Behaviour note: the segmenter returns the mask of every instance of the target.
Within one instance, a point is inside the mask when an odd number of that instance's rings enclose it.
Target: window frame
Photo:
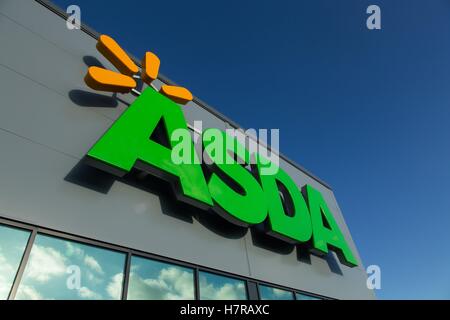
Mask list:
[[[167,264],[172,265],[176,267],[185,268],[192,270],[193,278],[193,280],[194,300],[198,300],[197,295],[198,294],[197,290],[197,284],[196,286],[197,280],[196,273],[198,272],[197,268],[192,265],[188,264],[189,263],[184,264],[173,262],[169,260],[167,261],[160,259],[156,259],[152,257],[147,256],[142,253],[133,253],[129,254],[130,260],[128,265],[128,255],[127,258],[128,269],[132,268],[131,267],[131,263],[132,257],[135,257],[148,260]],[[130,274],[128,270],[126,277],[127,279],[127,286],[126,290],[128,295],[129,283],[129,276]],[[121,300],[127,300],[127,295],[124,295],[123,299]],[[124,291],[126,287],[123,287],[122,291]]]
[[[10,290],[7,296],[6,300],[10,300],[14,298],[16,294],[19,282],[24,272],[25,267],[28,260],[29,254],[30,256],[31,247],[30,243],[34,243],[34,239],[36,235],[30,228],[26,228],[19,226],[14,223],[3,223],[0,217],[0,225],[7,227],[14,228],[18,230],[29,232],[28,238],[25,245],[22,255],[20,259],[19,265],[14,275]]]
[[[17,292],[19,288],[25,272],[29,261],[29,258],[36,240],[39,236],[43,236],[48,238],[52,238],[58,241],[64,241],[69,242],[75,244],[82,245],[95,248],[101,250],[116,253],[123,255],[123,265],[121,269],[124,277],[125,278],[126,269],[128,256],[126,252],[113,248],[107,247],[103,245],[99,245],[95,243],[91,243],[82,239],[79,237],[74,236],[74,238],[64,236],[67,234],[61,233],[55,234],[49,230],[45,229],[50,232],[43,232],[39,230],[33,230],[30,236],[30,239],[34,232],[34,235],[32,242],[29,247],[29,251],[27,252],[29,242],[28,242],[25,250],[26,254],[26,261],[21,262],[19,269],[19,271],[23,264],[23,270],[21,270],[20,278],[18,278],[18,271],[16,275],[17,279],[17,282],[15,278],[13,285],[13,289],[16,285],[13,298],[7,300],[15,300]],[[124,283],[124,279],[122,281],[121,296],[117,299],[105,299],[108,300],[114,301],[117,300],[123,300]],[[0,217],[0,225],[7,225],[2,222]],[[29,230],[21,228],[24,230],[30,231]]]
[[[200,272],[213,275],[213,276],[217,276],[230,279],[233,280],[239,281],[244,283],[244,285],[246,300],[242,300],[244,301],[248,301],[251,300],[250,297],[249,291],[249,287],[248,280],[246,279],[242,279],[226,273],[226,272],[223,274],[219,274],[219,273],[207,270],[202,270],[201,267],[198,271],[199,278],[200,276]],[[200,287],[199,289],[199,296],[198,300],[201,300],[200,297]],[[200,283],[198,278],[198,286],[200,286]],[[206,301],[207,300],[202,300],[204,301]]]
[[[126,254],[125,261],[121,300],[127,300],[130,270],[131,264],[131,257],[136,256],[161,262],[172,264],[176,266],[191,268],[194,272],[194,294],[195,300],[200,300],[199,279],[199,275],[200,271],[244,281],[248,300],[260,300],[259,286],[263,285],[291,292],[294,296],[294,300],[296,300],[296,293],[302,294],[325,300],[329,300],[333,298],[293,288],[288,287],[265,281],[247,277],[192,263],[187,262],[159,255],[106,242],[48,228],[29,223],[21,222],[8,218],[0,217],[0,224],[26,230],[31,232],[28,240],[8,297],[8,300],[14,300],[19,284],[21,280],[30,256],[31,250],[34,243],[35,239],[38,234],[53,236],[62,239],[76,242]],[[250,287],[254,288],[256,284],[256,289],[251,291]]]
[[[296,300],[296,293],[295,291],[289,290],[282,288],[276,287],[271,285],[267,285],[263,283],[259,283],[258,285],[258,289],[259,295],[260,300],[263,300],[261,296],[261,287],[263,287],[271,289],[277,289],[282,290],[286,292],[291,294],[291,299],[285,300],[287,301]],[[272,299],[264,299],[267,301],[274,300]],[[284,300],[286,299],[281,299]]]

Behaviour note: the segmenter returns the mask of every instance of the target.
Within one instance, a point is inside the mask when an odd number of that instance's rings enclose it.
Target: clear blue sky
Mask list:
[[[450,2],[446,0],[347,1],[319,0],[297,1],[218,1],[100,1],[54,0],[62,7],[72,4],[80,4],[83,21],[98,31],[112,36],[127,50],[139,58],[148,50],[155,52],[162,60],[161,72],[246,128],[280,128],[281,151],[329,183],[334,191],[365,264],[379,264],[382,269],[382,290],[377,292],[378,298],[450,298],[450,118]],[[366,7],[371,4],[380,5],[382,12],[382,31],[366,30]]]

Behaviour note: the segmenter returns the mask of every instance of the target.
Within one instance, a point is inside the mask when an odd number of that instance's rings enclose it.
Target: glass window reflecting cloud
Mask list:
[[[4,300],[7,299],[10,291],[27,243],[31,232],[3,225],[0,225],[0,300]]]
[[[293,300],[294,296],[292,292],[272,287],[268,286],[260,285],[259,287],[259,291],[261,300]]]
[[[296,299],[299,300],[322,300],[321,298],[317,297],[304,294],[300,293],[296,293]]]
[[[245,282],[241,280],[236,279],[218,275],[206,272],[200,272],[199,275],[200,299],[203,300],[246,300],[247,296]]]
[[[127,299],[132,300],[177,300],[182,299],[191,300],[195,298],[194,291],[194,274],[192,269],[157,261],[139,257],[133,256],[131,262],[130,274]]]
[[[71,300],[80,299],[121,299],[125,254],[92,246],[44,235],[38,235],[33,245],[27,265],[16,295],[16,299],[67,299]]]

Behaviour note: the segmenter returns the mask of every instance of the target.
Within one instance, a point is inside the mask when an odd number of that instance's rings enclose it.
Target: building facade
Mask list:
[[[81,30],[68,30],[63,12],[47,1],[25,1],[5,0],[0,3],[0,32],[3,45],[0,51],[0,90],[2,101],[0,108],[0,145],[2,149],[0,165],[0,299],[328,299],[374,299],[373,291],[367,289],[365,270],[333,193],[328,185],[284,156],[280,160],[280,166],[299,186],[310,185],[321,193],[358,262],[356,267],[342,265],[333,250],[323,256],[313,255],[293,244],[269,237],[253,228],[237,226],[214,214],[177,201],[169,184],[135,169],[120,178],[86,164],[83,160],[90,149],[136,98],[133,94],[114,94],[95,91],[86,86],[83,79],[89,66],[101,65],[110,70],[115,68],[95,49],[98,35],[86,26]],[[203,120],[203,126],[225,130],[238,126],[197,98],[182,107],[185,118],[191,126],[195,120]],[[161,76],[154,83],[158,87],[171,81]]]

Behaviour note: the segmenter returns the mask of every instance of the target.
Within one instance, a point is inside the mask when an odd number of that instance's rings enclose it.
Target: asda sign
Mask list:
[[[216,129],[207,129],[202,134],[203,152],[210,159],[209,164],[201,163],[192,138],[189,134],[178,140],[170,139],[176,130],[189,131],[181,106],[162,94],[149,87],[131,104],[89,151],[87,155],[90,164],[120,176],[136,168],[171,182],[178,200],[191,204],[203,209],[211,208],[221,216],[234,224],[245,227],[250,227],[263,223],[267,225],[266,232],[270,235],[293,244],[302,244],[316,254],[326,254],[329,249],[334,250],[343,264],[353,267],[357,265],[357,261],[344,236],[320,192],[309,185],[305,185],[300,189],[288,174],[279,167],[274,174],[262,174],[264,167],[271,164],[259,154],[252,154],[235,138],[229,143],[216,145],[217,137],[229,138],[226,133]],[[173,152],[178,149],[188,154],[189,161],[173,161]],[[153,138],[157,134],[165,136],[167,144]],[[257,161],[248,169],[252,157]],[[217,148],[223,148],[222,153]]]
[[[320,192],[308,185],[299,188],[288,174],[259,152],[245,147],[239,140],[217,129],[211,128],[203,131],[200,140],[202,147],[196,150],[180,105],[192,100],[193,96],[187,88],[171,85],[162,85],[159,89],[153,84],[159,75],[160,60],[153,52],[146,52],[139,68],[113,38],[101,34],[95,47],[120,73],[95,66],[89,67],[84,81],[93,90],[127,93],[132,92],[139,96],[87,153],[88,163],[108,172],[121,176],[136,168],[168,181],[172,184],[177,199],[203,209],[211,209],[230,222],[243,227],[251,227],[264,224],[266,233],[289,243],[301,245],[317,255],[327,254],[329,249],[334,250],[343,264],[352,267],[357,266],[357,261]],[[138,80],[148,84],[147,88],[141,93],[136,90]]]

